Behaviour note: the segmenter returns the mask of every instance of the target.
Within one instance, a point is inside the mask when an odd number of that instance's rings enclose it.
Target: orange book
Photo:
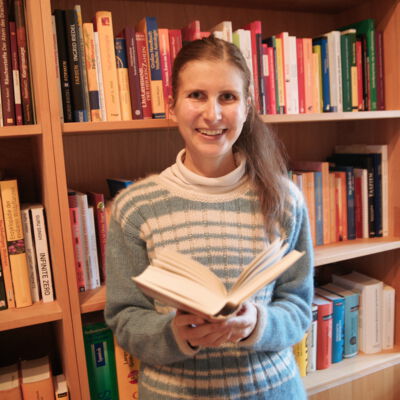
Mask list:
[[[31,360],[23,360],[21,363],[21,385],[24,400],[54,400],[55,394],[50,364],[48,356]]]
[[[29,276],[29,269],[25,249],[23,229],[20,209],[20,205],[17,182],[16,180],[0,181],[0,194],[3,211],[7,245],[10,266],[16,306],[18,308],[32,305],[32,301]]]
[[[303,38],[303,48],[304,70],[304,76],[305,84],[304,82],[305,90],[305,112],[310,113],[314,112],[313,105],[313,71],[312,48],[312,38]]]
[[[347,202],[346,179],[346,173],[343,171],[334,171],[336,182],[336,205],[337,237],[337,241],[342,241],[348,239],[347,232]]]
[[[111,12],[107,11],[96,11],[96,29],[98,33],[100,52],[100,56],[102,68],[102,73],[106,111],[107,120],[112,121],[121,120],[121,110],[119,94],[118,77],[115,57],[114,38]]]
[[[170,54],[169,37],[169,29],[158,29],[159,38],[160,56],[162,74],[163,88],[164,97],[165,103],[165,108],[166,118],[169,119],[169,107],[168,102],[170,97],[172,97],[172,85],[171,80],[172,74],[172,70]]]
[[[330,243],[336,242],[337,240],[336,231],[337,233],[336,207],[336,191],[335,184],[336,186],[335,179],[336,181],[335,173],[333,172],[329,172],[329,184],[330,206]]]
[[[18,364],[14,364],[9,366],[3,367],[0,368],[0,399],[5,400],[22,400],[22,396],[21,391],[19,377]]]
[[[140,365],[140,361],[121,348],[118,344],[114,336],[116,368],[118,387],[119,398],[129,400],[135,400],[139,399],[138,388],[139,371]]]

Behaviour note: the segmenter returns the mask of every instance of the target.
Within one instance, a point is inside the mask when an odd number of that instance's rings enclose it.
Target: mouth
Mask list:
[[[195,130],[203,135],[210,136],[214,137],[219,136],[223,134],[228,130],[226,129],[199,129],[201,128]]]

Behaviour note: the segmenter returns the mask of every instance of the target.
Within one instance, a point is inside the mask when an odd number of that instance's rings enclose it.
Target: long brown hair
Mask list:
[[[247,118],[240,135],[234,146],[234,150],[239,150],[246,158],[246,164],[247,172],[255,187],[259,198],[261,211],[264,217],[265,226],[267,233],[272,235],[276,227],[275,222],[283,220],[287,187],[284,183],[283,177],[287,175],[286,165],[281,146],[271,129],[262,120],[255,108],[251,93],[251,75],[241,51],[236,45],[217,38],[212,35],[208,37],[187,43],[181,49],[174,62],[172,77],[172,88],[173,106],[176,102],[179,86],[179,73],[187,63],[194,61],[224,61],[230,63],[241,71],[243,79],[245,98],[251,97]]]

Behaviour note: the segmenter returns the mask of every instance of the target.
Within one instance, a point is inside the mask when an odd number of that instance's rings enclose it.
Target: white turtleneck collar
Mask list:
[[[221,194],[229,192],[235,189],[244,183],[247,178],[245,174],[246,164],[246,159],[241,153],[235,153],[235,159],[237,166],[233,171],[223,176],[216,178],[212,178],[201,176],[191,171],[184,165],[182,160],[185,153],[185,148],[178,153],[175,164],[161,172],[160,177],[179,186],[184,189],[199,192],[214,194]]]

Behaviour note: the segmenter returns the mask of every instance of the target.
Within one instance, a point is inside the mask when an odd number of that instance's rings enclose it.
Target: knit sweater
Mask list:
[[[157,250],[168,247],[192,257],[215,272],[229,289],[244,267],[269,243],[264,228],[258,200],[250,181],[239,173],[230,175],[237,181],[227,183],[220,179],[209,181],[214,188],[207,191],[207,178],[202,177],[194,183],[179,161],[172,168],[159,175],[149,176],[121,192],[114,202],[107,243],[107,293],[105,317],[122,347],[142,361],[139,392],[142,400],[158,399],[285,399],[285,393],[288,382],[296,382],[297,388],[292,385],[291,390],[298,393],[301,400],[303,391],[291,347],[302,338],[311,320],[310,306],[312,298],[312,247],[306,209],[302,195],[290,181],[283,183],[290,186],[286,216],[277,227],[277,232],[288,244],[288,251],[295,249],[307,252],[299,261],[275,281],[259,291],[252,298],[258,309],[257,325],[249,338],[236,344],[227,343],[217,348],[192,348],[177,338],[170,323],[176,311],[147,297],[134,284],[130,277],[140,274],[147,266]],[[216,186],[225,187],[216,191]]]

